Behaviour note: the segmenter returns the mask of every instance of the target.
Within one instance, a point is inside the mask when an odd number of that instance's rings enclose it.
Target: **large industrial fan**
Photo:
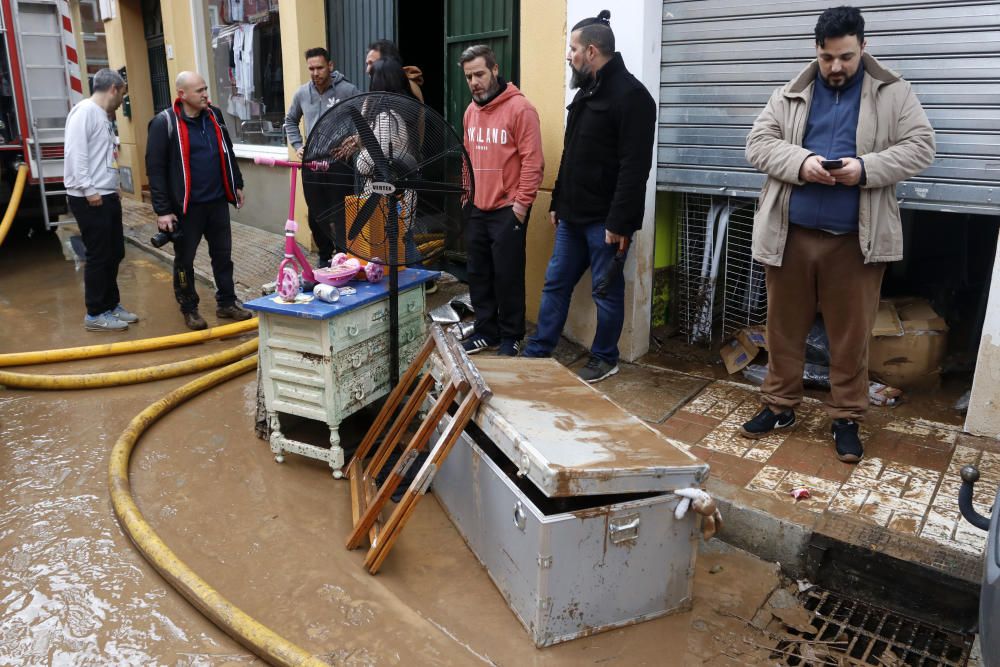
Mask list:
[[[460,136],[437,112],[407,95],[375,91],[353,97],[336,104],[320,117],[307,138],[303,160],[329,162],[329,170],[303,172],[303,190],[312,215],[322,224],[330,226],[337,250],[388,267],[390,311],[390,375],[393,386],[398,381],[399,355],[398,328],[398,269],[420,264],[441,253],[448,239],[460,235],[463,205],[474,200],[474,186],[471,165]]]

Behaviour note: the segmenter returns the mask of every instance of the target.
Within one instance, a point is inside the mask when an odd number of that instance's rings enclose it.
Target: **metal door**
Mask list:
[[[362,91],[368,91],[368,77],[365,71],[365,60],[368,44],[379,39],[387,39],[397,42],[397,0],[327,0],[328,40],[329,50],[338,70]]]
[[[763,13],[759,0],[666,0],[664,4],[657,183],[661,190],[755,196],[765,179],[743,157],[748,130],[774,89],[780,87],[797,74],[815,54],[813,30],[819,14],[833,3],[826,0],[774,0]],[[898,194],[904,207],[996,214],[1000,171],[1000,81],[996,75],[1000,65],[1000,3],[977,0],[934,2],[911,0],[870,0],[863,3],[869,52],[910,81],[937,133],[937,160],[922,175],[900,184]]]
[[[142,14],[149,66],[153,103],[155,114],[171,105],[171,85],[167,68],[160,0],[142,0]]]

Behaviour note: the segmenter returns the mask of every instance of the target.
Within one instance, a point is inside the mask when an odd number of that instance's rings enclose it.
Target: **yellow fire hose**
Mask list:
[[[144,519],[131,494],[128,471],[131,453],[143,432],[165,413],[187,400],[223,382],[254,369],[258,358],[254,356],[209,373],[174,390],[146,408],[132,419],[113,447],[109,464],[109,485],[114,511],[124,530],[150,564],[179,592],[210,620],[241,644],[270,664],[318,666],[327,664],[283,638],[248,615],[225,598],[177,557]]]
[[[28,167],[25,163],[18,167],[16,179],[10,200],[3,218],[0,222],[0,245],[2,245],[9,230],[12,224],[20,203],[28,176]]]
[[[90,389],[149,382],[198,372],[231,363],[257,351],[258,339],[254,338],[233,348],[188,360],[135,369],[87,374],[74,374],[52,375],[28,374],[0,371],[0,387],[43,390]]]
[[[61,349],[28,352],[0,354],[0,367],[41,364],[118,355],[147,351],[166,349],[194,344],[256,330],[258,322],[256,317],[251,319],[205,330],[137,340]]]

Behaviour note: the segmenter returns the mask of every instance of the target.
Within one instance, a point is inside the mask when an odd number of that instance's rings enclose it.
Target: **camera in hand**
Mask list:
[[[179,228],[178,228],[173,231],[174,232],[162,230],[150,238],[150,244],[157,248],[161,247],[167,243],[173,241],[178,240],[183,236]]]

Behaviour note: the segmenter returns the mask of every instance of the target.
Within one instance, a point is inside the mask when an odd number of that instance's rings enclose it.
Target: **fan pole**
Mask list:
[[[389,308],[390,362],[390,390],[397,385],[399,378],[399,346],[398,331],[399,327],[398,318],[398,268],[389,265]]]

